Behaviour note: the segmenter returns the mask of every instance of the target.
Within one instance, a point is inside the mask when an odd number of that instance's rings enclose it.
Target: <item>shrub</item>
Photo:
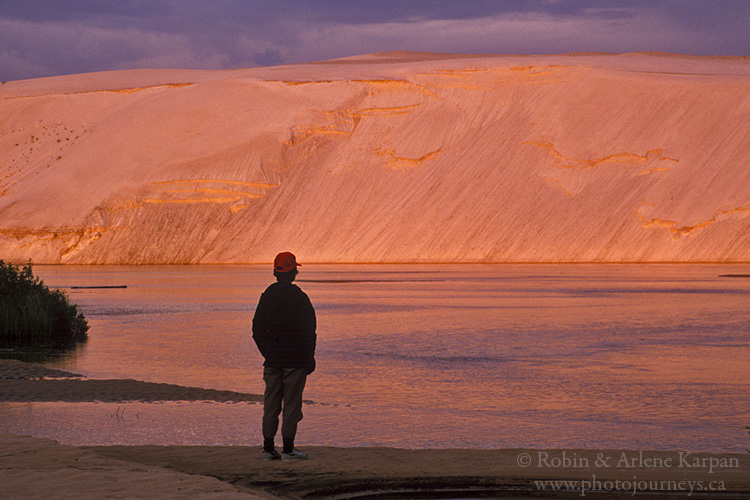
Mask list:
[[[31,263],[22,267],[0,261],[0,342],[5,345],[58,345],[63,346],[87,339],[88,324],[83,315],[77,311],[77,307],[71,304],[64,292],[57,290],[50,290],[38,277],[34,276]]]

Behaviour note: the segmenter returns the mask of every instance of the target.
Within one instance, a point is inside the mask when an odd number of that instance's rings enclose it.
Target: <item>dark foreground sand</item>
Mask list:
[[[21,402],[91,402],[115,402],[138,401],[148,402],[161,401],[203,401],[232,402],[247,401],[260,402],[263,398],[259,395],[220,390],[186,387],[170,384],[143,382],[129,379],[117,380],[96,380],[84,379],[78,374],[47,368],[41,365],[0,359],[0,401]]]
[[[464,450],[460,449],[414,450],[383,448],[307,447],[311,460],[296,462],[262,462],[259,447],[223,446],[133,446],[75,447],[40,438],[6,435],[0,430],[0,499],[53,498],[119,498],[200,499],[271,498],[319,499],[370,498],[694,498],[750,499],[750,454],[709,455],[658,451],[611,450]],[[5,401],[99,401],[213,400],[218,401],[255,400],[256,395],[117,380],[106,381],[82,380],[72,374],[48,370],[41,366],[0,360],[0,405]],[[538,481],[564,479],[571,483],[542,483]],[[556,486],[568,492],[552,491]],[[54,391],[62,391],[55,400]]]

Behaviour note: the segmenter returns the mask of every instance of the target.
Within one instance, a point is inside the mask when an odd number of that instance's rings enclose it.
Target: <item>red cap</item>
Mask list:
[[[301,264],[297,264],[295,255],[289,252],[282,252],[277,255],[274,261],[274,271],[281,272],[288,272],[296,269]]]

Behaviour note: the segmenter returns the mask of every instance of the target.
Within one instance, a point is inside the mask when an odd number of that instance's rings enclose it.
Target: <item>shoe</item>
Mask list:
[[[282,460],[285,461],[306,460],[308,457],[307,453],[294,448],[290,453],[282,452],[281,455]]]
[[[273,460],[278,460],[282,458],[281,454],[277,451],[276,450],[268,451],[264,450],[262,453],[262,458],[264,461]]]

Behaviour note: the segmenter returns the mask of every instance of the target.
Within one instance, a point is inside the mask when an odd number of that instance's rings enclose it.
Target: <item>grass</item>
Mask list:
[[[39,278],[34,275],[31,262],[22,267],[0,261],[0,344],[8,345],[67,346],[87,339],[88,324],[83,314],[78,312],[77,307],[70,303],[65,293],[59,290],[50,290]]]

